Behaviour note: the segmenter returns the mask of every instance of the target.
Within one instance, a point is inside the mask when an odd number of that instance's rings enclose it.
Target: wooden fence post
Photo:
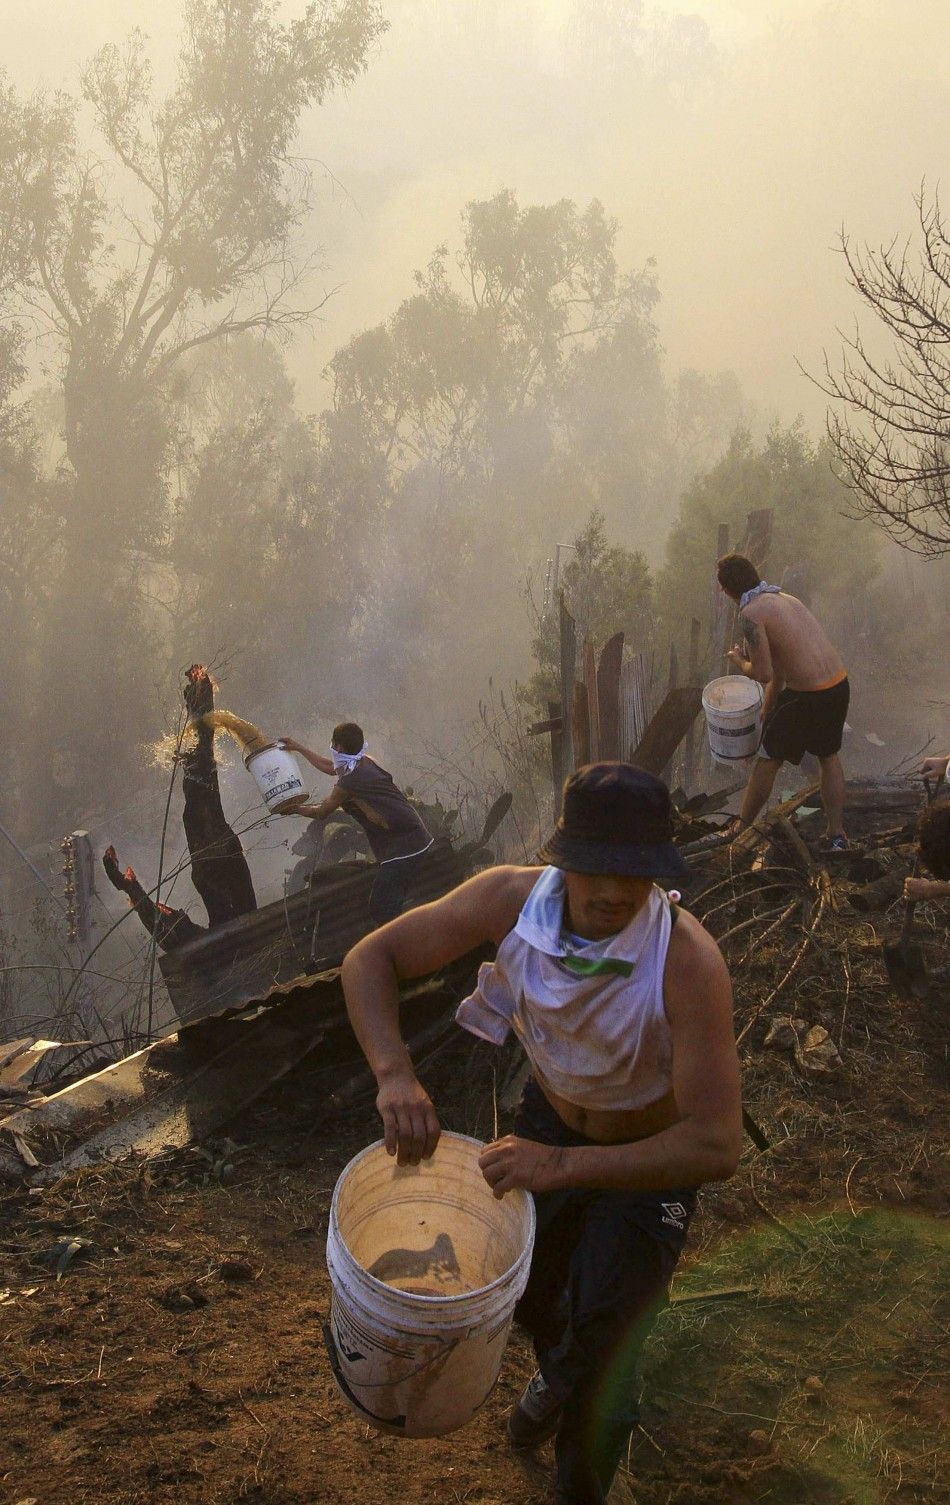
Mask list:
[[[564,730],[561,704],[550,699],[547,703],[549,717],[552,722],[560,720],[561,724],[552,728],[550,733],[552,778],[554,795],[554,820],[556,824],[560,812],[561,794],[565,776],[563,752],[564,744]]]
[[[584,681],[587,697],[589,731],[588,740],[588,761],[597,761],[602,757],[599,709],[599,700],[596,669],[596,662],[593,645],[589,638],[585,638],[583,652]]]
[[[620,737],[620,682],[623,659],[624,633],[620,632],[610,638],[601,652],[596,678],[599,713],[600,743],[600,757],[610,760],[618,760],[623,756]]]
[[[687,794],[694,792],[692,788],[695,781],[697,730],[699,724],[696,720],[690,728],[685,741],[683,780]],[[688,683],[692,686],[698,685],[700,680],[699,663],[699,650],[701,623],[694,617],[691,621],[688,669]]]
[[[586,686],[583,681],[577,680],[574,685],[573,708],[573,747],[575,762],[574,766],[579,767],[591,761],[589,700]]]
[[[576,766],[574,736],[574,692],[576,668],[576,631],[574,619],[566,608],[563,590],[559,595],[559,628],[562,731],[562,769],[564,777],[568,776]]]

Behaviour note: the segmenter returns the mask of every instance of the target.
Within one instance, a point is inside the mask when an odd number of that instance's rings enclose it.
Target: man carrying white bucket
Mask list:
[[[638,1358],[682,1250],[699,1185],[732,1176],[741,1150],[741,1109],[729,976],[715,942],[694,918],[671,902],[665,888],[686,872],[673,843],[669,792],[657,778],[628,764],[599,763],[578,770],[565,785],[561,819],[541,855],[549,866],[490,868],[436,902],[410,912],[358,943],[344,962],[343,981],[350,1020],[377,1079],[386,1146],[403,1165],[433,1154],[441,1131],[436,1111],[415,1073],[399,1030],[399,981],[430,973],[485,942],[497,946],[496,961],[481,966],[477,990],[458,1007],[457,1021],[472,1033],[499,1045],[514,1028],[533,1068],[515,1122],[515,1132],[486,1147],[480,1169],[497,1196],[521,1187],[536,1195],[537,1231],[528,1286],[515,1314],[533,1336],[539,1367],[508,1420],[513,1445],[529,1449],[556,1434],[557,1505],[602,1505],[638,1412]]]
[[[725,596],[739,605],[746,650],[735,646],[728,655],[744,675],[764,685],[763,728],[759,754],[745,792],[739,816],[726,831],[732,837],[754,822],[768,800],[783,762],[799,765],[807,751],[819,759],[821,792],[831,851],[845,851],[849,845],[843,827],[845,781],[839,756],[850,697],[849,681],[844,664],[818,621],[799,599],[763,581],[752,562],[741,554],[728,554],[717,562],[717,577]]]

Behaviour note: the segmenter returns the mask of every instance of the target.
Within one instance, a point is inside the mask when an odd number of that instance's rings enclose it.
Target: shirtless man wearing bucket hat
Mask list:
[[[683,1248],[698,1186],[733,1175],[741,1148],[741,1107],[729,976],[716,944],[693,917],[670,902],[666,889],[686,872],[673,844],[669,792],[658,779],[628,764],[600,763],[580,769],[567,781],[558,828],[540,855],[547,866],[490,868],[434,903],[411,911],[361,941],[346,957],[342,978],[351,1022],[376,1079],[386,1147],[404,1165],[432,1155],[441,1133],[437,1112],[415,1073],[399,1030],[399,981],[427,974],[487,942],[497,946],[495,962],[481,966],[476,991],[459,1005],[456,1021],[470,1032],[499,1045],[514,1028],[533,1068],[511,1133],[485,1148],[479,1164],[496,1197],[518,1186],[535,1193],[537,1228],[530,1278],[515,1315],[533,1336],[539,1367],[508,1420],[513,1445],[528,1449],[555,1435],[557,1505],[602,1505],[637,1415],[639,1355]]]

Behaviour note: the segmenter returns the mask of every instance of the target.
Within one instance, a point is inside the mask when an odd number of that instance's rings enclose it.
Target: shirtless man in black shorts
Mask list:
[[[771,794],[778,771],[785,762],[799,765],[806,751],[819,759],[821,791],[831,850],[846,851],[848,844],[843,825],[845,782],[839,755],[850,696],[847,672],[841,658],[814,616],[797,598],[763,582],[755,566],[743,555],[729,554],[718,561],[717,576],[724,594],[739,605],[746,650],[736,646],[728,655],[742,673],[765,686],[762,738],[758,758],[745,792],[739,817],[727,831],[732,837],[754,822]]]

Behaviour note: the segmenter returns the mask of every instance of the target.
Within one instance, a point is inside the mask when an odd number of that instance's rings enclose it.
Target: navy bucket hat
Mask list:
[[[603,762],[582,766],[569,777],[564,786],[561,815],[553,835],[538,853],[541,861],[565,870],[593,874],[605,873],[682,883],[689,871],[673,843],[672,806],[667,788],[659,778],[629,763]]]

